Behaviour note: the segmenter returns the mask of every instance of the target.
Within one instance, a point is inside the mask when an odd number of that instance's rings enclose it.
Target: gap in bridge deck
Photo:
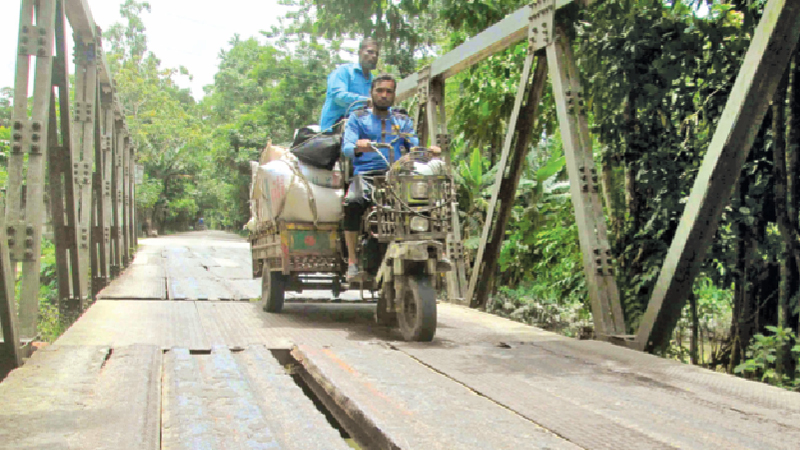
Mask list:
[[[312,402],[319,412],[323,414],[330,425],[338,431],[343,439],[353,448],[367,450],[371,447],[359,445],[344,426],[340,422],[337,418],[346,419],[346,417],[341,417],[342,410],[335,413],[325,404],[330,402],[330,400],[323,401],[316,393],[320,391],[319,387],[313,388],[308,384],[309,378],[300,374],[304,370],[301,365],[291,354],[291,350],[287,349],[269,349],[272,354],[285,369],[295,383]],[[353,421],[350,426],[354,434],[358,434],[358,432],[352,429]]]

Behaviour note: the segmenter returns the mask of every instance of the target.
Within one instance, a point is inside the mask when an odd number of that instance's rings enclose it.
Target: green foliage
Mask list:
[[[64,323],[61,321],[58,306],[58,290],[56,269],[55,246],[53,242],[49,240],[44,240],[42,247],[41,270],[40,268],[41,279],[39,299],[39,310],[38,329],[43,341],[53,343],[65,330]]]
[[[614,250],[619,265],[618,278],[629,323],[635,324],[645,308],[670,242],[673,236],[715,125],[727,100],[749,39],[740,14],[725,5],[713,5],[711,14],[705,17],[696,17],[691,2],[651,0],[609,0],[595,3],[586,12],[577,32],[579,43],[578,62],[585,74],[594,122],[592,128],[606,147],[605,163],[619,168],[612,189],[625,192],[624,203],[611,205],[618,216],[611,219],[615,223]],[[722,261],[728,261],[730,247],[718,242],[712,256]],[[733,210],[724,220],[741,220]]]
[[[381,57],[383,64],[396,67],[402,77],[416,70],[418,57],[429,54],[443,36],[442,28],[439,24],[439,1],[435,0],[366,1],[360,0],[284,0],[283,3],[296,9],[288,16],[295,21],[288,31],[292,33],[307,34],[332,40],[338,40],[343,38],[374,37],[381,45]]]
[[[766,329],[773,334],[766,336],[760,333],[755,335],[747,352],[747,359],[734,369],[734,373],[745,376],[758,378],[763,382],[782,387],[800,387],[799,379],[780,372],[776,369],[779,353],[792,344],[797,342],[795,333],[791,329],[772,326],[767,326]],[[791,348],[791,353],[800,368],[800,343]]]

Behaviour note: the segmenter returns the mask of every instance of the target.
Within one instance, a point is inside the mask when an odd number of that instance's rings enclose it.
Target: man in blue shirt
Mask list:
[[[343,139],[342,152],[344,156],[351,159],[353,163],[355,177],[349,188],[344,209],[344,231],[348,254],[348,264],[347,279],[352,282],[359,274],[356,255],[356,245],[363,215],[370,204],[368,188],[360,175],[371,172],[385,173],[388,169],[387,161],[391,164],[402,157],[402,149],[420,145],[417,136],[398,137],[402,135],[414,133],[412,121],[407,115],[391,108],[395,98],[396,80],[390,75],[382,75],[374,79],[371,90],[373,109],[354,111],[348,118]],[[371,145],[370,141],[380,143],[391,143],[391,149],[381,148],[379,155]],[[431,146],[430,151],[438,153],[441,149]]]
[[[370,90],[373,79],[371,71],[376,68],[379,52],[378,44],[371,38],[365,38],[359,46],[359,63],[341,65],[328,76],[326,98],[321,115],[320,126],[323,131],[328,131],[345,116],[351,105],[359,100],[366,104],[369,100]]]

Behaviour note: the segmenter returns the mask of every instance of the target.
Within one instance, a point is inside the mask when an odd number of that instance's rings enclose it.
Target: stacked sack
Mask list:
[[[254,225],[279,219],[298,222],[339,222],[342,212],[342,179],[338,170],[328,170],[316,168],[303,163],[290,153],[285,153],[280,158],[255,167],[251,192],[251,208],[255,221]]]

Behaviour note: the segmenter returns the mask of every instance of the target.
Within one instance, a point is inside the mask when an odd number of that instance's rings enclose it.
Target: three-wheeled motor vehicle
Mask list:
[[[327,220],[319,220],[320,200],[329,208],[330,200],[314,199],[315,188],[303,176],[302,162],[291,158],[281,163],[293,166],[290,186],[277,189],[273,186],[261,189],[284,196],[272,217],[256,221],[250,235],[253,277],[262,277],[262,301],[265,312],[278,313],[283,309],[286,291],[331,290],[335,299],[346,289],[359,289],[363,291],[378,292],[378,298],[375,317],[379,323],[390,326],[398,325],[404,339],[411,341],[431,341],[436,331],[436,304],[440,275],[452,269],[446,254],[445,244],[451,231],[454,191],[452,171],[427,148],[413,147],[399,161],[390,161],[388,172],[371,176],[371,205],[364,214],[358,257],[364,274],[358,282],[346,283],[347,252],[342,229],[342,212],[335,219],[328,214]],[[308,205],[303,204],[312,214],[312,220],[289,220],[282,218],[280,212],[298,205],[285,205],[288,189],[305,189],[309,194]],[[350,165],[343,157],[335,169],[343,180],[337,200],[341,203],[349,182]],[[390,147],[391,143],[372,143],[374,150]]]

